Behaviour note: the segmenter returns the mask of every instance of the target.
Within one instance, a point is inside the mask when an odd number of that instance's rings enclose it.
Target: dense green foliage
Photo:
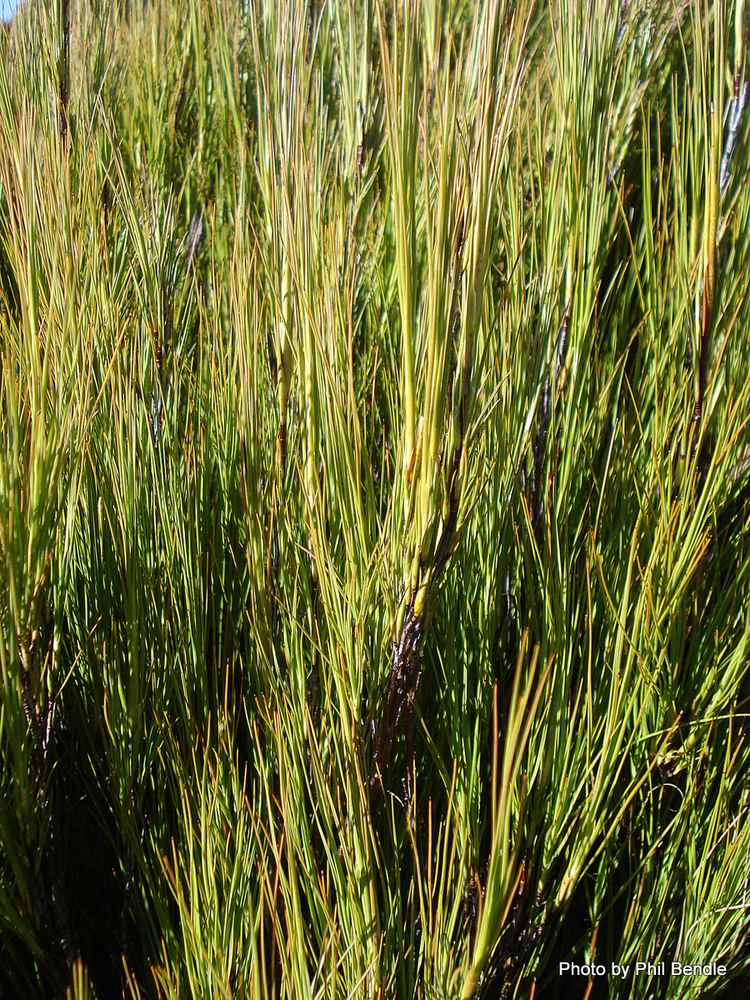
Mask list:
[[[750,176],[745,5],[701,0],[465,0],[165,0],[159,4],[29,0],[0,39],[0,986],[2,997],[462,998],[588,996],[589,982],[558,976],[558,962],[725,962],[727,977],[603,979],[592,995],[633,998],[738,995],[750,964],[750,749],[746,735],[750,684]]]

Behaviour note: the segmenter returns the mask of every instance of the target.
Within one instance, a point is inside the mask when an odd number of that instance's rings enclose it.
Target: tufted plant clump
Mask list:
[[[0,35],[0,996],[341,1000],[740,996],[750,980],[750,352],[750,204],[749,13],[743,0],[311,0],[26,1]]]

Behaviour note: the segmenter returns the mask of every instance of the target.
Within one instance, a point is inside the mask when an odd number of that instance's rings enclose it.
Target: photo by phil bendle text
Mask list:
[[[727,975],[727,966],[715,962],[693,965],[685,964],[675,961],[654,963],[638,962],[634,964],[580,964],[561,960],[558,967],[559,975],[566,975],[591,978],[596,977],[611,976],[626,979],[632,967],[635,975],[660,976],[696,976],[721,977]]]

